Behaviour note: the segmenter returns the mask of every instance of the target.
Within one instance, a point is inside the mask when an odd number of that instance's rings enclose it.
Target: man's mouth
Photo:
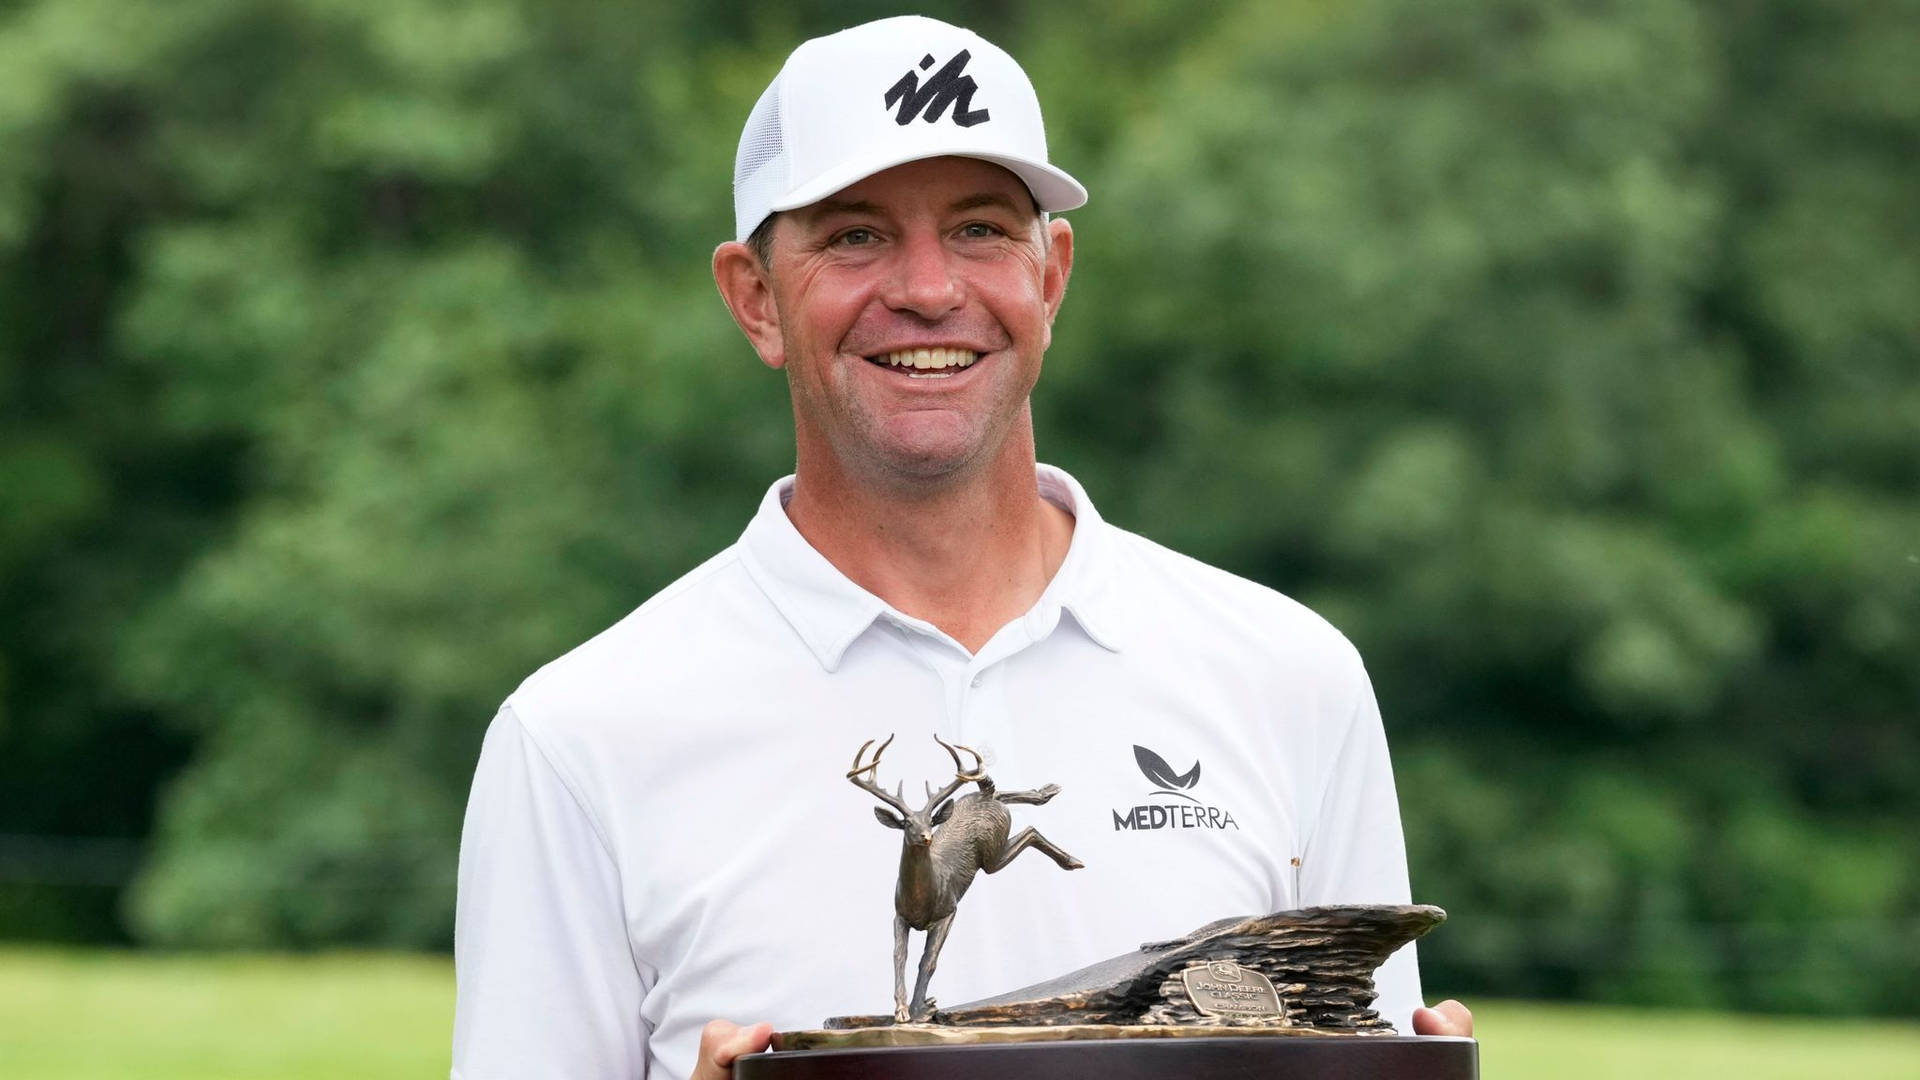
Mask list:
[[[915,378],[945,378],[972,365],[979,357],[978,353],[965,349],[940,347],[908,349],[867,357],[868,361],[877,365],[899,370]]]

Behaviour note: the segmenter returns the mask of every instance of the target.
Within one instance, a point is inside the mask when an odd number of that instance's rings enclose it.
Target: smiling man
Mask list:
[[[1072,262],[1072,233],[1065,221],[1046,222],[1023,181],[999,164],[945,155],[885,168],[816,203],[765,218],[764,257],[749,244],[722,245],[713,259],[716,278],[731,310],[766,364],[786,371],[794,407],[798,467],[784,510],[803,538],[852,580],[899,611],[935,625],[971,653],[1033,604],[1064,560],[1074,529],[1072,513],[1038,494],[1030,400]]]
[[[1017,63],[979,36],[929,19],[886,19],[801,45],[748,118],[735,170],[736,237],[713,254],[718,290],[763,363],[786,374],[794,409],[796,472],[771,487],[740,541],[520,686],[494,719],[476,772],[461,853],[455,1077],[722,1078],[739,1054],[764,1048],[770,1029],[883,1008],[891,997],[891,880],[899,839],[875,830],[845,772],[853,747],[892,730],[901,740],[887,764],[909,780],[943,779],[933,736],[977,748],[1004,788],[1062,788],[1044,812],[1046,835],[1086,863],[1072,874],[1021,859],[969,894],[952,923],[937,988],[951,1002],[1010,990],[1225,917],[1337,902],[1408,901],[1399,816],[1379,716],[1359,657],[1336,631],[1291,600],[1105,524],[1073,478],[1036,462],[1030,400],[1073,267],[1073,230],[1048,214],[1081,206],[1085,189],[1048,161],[1038,101]],[[1455,1002],[1423,1010],[1411,946],[1380,969],[1378,1010],[1404,1030],[1468,1035],[1472,1021]]]

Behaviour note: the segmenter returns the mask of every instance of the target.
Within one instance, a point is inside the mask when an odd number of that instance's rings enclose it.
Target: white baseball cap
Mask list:
[[[1087,190],[1067,173],[1049,164],[1040,106],[1027,75],[1007,53],[970,31],[919,15],[882,19],[805,42],[793,51],[749,115],[737,152],[733,185],[737,239],[744,242],[771,213],[809,205],[878,172],[908,162],[942,156],[976,157],[1008,168],[1025,182],[1042,212],[1073,210],[1087,202]]]

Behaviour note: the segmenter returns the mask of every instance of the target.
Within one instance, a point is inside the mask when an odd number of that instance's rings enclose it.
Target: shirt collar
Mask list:
[[[772,484],[738,544],[742,565],[827,671],[836,671],[848,647],[881,616],[890,614],[903,621],[913,621],[842,574],[797,531],[784,510],[793,489],[793,475]],[[1072,513],[1077,522],[1067,555],[1039,599],[1022,618],[1029,638],[1038,641],[1054,631],[1063,612],[1068,613],[1093,642],[1110,651],[1120,651],[1118,598],[1112,588],[1113,530],[1103,522],[1081,485],[1063,470],[1038,464],[1035,477],[1041,495]]]

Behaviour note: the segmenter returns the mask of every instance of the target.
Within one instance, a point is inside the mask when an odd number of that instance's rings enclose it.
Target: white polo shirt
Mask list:
[[[979,749],[1001,791],[1061,785],[1050,805],[1011,807],[1015,830],[1031,825],[1087,865],[1071,873],[1031,850],[996,875],[979,875],[960,905],[930,989],[952,1005],[1014,989],[1221,919],[1323,903],[1409,901],[1403,843],[1385,740],[1371,689],[1355,649],[1323,620],[1290,599],[1104,523],[1072,477],[1041,465],[1039,491],[1077,518],[1068,556],[1036,604],[972,655],[933,625],[900,613],[847,579],[803,539],[783,512],[792,478],[774,484],[740,541],[521,685],[490,726],[476,773],[460,853],[454,1077],[683,1078],[692,1070],[702,1024],[717,1017],[803,1029],[836,1015],[892,1010],[892,896],[902,836],[873,820],[874,800],[844,778],[860,743],[897,732],[877,778],[918,805],[924,780],[940,786],[954,770],[932,735]],[[1381,968],[1379,1011],[1405,1033],[1421,996],[1411,946]],[[908,980],[923,939],[914,933]]]

